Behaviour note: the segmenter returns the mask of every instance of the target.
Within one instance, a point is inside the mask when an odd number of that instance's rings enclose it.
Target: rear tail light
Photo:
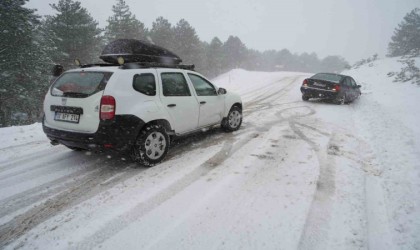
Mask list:
[[[113,96],[102,96],[101,100],[100,109],[100,119],[103,120],[109,120],[115,118],[116,102]]]
[[[309,80],[305,79],[302,84],[303,87],[307,87],[308,85],[308,81]]]
[[[338,92],[339,90],[340,92],[340,85],[336,85],[338,84],[334,85],[334,88],[333,86],[332,91]]]

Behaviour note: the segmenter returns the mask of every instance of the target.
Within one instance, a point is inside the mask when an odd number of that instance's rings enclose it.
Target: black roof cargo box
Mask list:
[[[118,39],[108,44],[104,49],[100,57],[104,61],[108,63],[117,64],[118,62],[118,57],[122,57],[126,63],[139,62],[144,62],[157,63],[171,65],[171,64],[176,65],[180,64],[182,62],[181,58],[172,52],[166,49],[150,43],[149,42],[132,39]]]

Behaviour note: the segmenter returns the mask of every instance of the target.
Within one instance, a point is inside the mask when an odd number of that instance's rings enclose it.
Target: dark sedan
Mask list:
[[[361,85],[357,85],[355,81],[352,77],[344,75],[329,73],[319,73],[309,78],[304,80],[302,86],[301,85],[302,98],[305,102],[311,98],[330,100],[338,104],[350,103],[359,97],[361,93],[360,89]]]

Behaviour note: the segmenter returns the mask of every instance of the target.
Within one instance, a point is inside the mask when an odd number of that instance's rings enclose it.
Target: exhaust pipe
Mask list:
[[[56,140],[52,140],[51,139],[50,144],[54,146],[59,145],[59,142]]]

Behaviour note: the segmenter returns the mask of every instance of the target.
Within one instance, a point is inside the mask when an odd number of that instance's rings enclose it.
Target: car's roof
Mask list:
[[[322,72],[318,72],[320,73],[316,73],[315,75],[319,74],[323,74],[334,75],[344,77],[349,77],[346,75],[334,73]]]

